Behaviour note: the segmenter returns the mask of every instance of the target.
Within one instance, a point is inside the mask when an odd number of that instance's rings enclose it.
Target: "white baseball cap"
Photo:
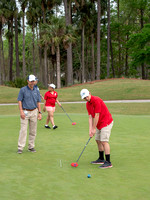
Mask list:
[[[48,86],[54,89],[55,89],[56,86],[53,84],[48,84]]]
[[[28,80],[31,81],[36,81],[36,77],[35,76],[31,74],[31,75],[28,76]]]
[[[87,89],[82,89],[80,93],[81,97],[81,99],[83,99],[88,96],[89,96],[90,93],[89,92]]]

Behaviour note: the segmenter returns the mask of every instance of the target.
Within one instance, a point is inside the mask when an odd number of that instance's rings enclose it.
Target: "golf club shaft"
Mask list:
[[[73,121],[71,119],[62,106],[61,107],[62,109],[66,114],[70,120],[72,123]]]
[[[76,162],[78,162],[85,149],[89,142],[91,138],[92,137],[90,137],[87,142],[80,155]]]

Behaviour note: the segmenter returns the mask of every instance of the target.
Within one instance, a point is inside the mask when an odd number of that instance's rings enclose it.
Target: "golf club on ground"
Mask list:
[[[76,125],[76,122],[73,122],[71,119],[62,106],[61,107],[62,109],[66,114],[72,123],[72,125]]]
[[[71,163],[72,168],[73,167],[77,167],[78,165],[78,163],[77,163],[79,160],[85,149],[91,139],[91,137],[90,137],[87,142],[82,151],[79,157],[75,163]]]

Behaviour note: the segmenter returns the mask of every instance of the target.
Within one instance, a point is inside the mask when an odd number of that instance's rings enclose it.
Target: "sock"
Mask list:
[[[49,125],[45,124],[46,127]]]
[[[55,126],[54,124],[53,129]]]
[[[106,155],[105,154],[106,160],[107,161],[110,163],[110,154]]]
[[[104,160],[104,151],[99,151],[99,159]]]

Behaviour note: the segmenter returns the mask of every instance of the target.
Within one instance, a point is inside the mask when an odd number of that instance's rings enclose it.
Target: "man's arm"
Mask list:
[[[91,134],[92,130],[93,123],[93,119],[91,115],[89,115],[89,136],[92,137],[94,136]]]
[[[20,102],[19,100],[18,102],[20,113],[20,117],[23,119],[25,119],[25,115],[23,111],[22,104],[21,100]]]
[[[99,118],[100,114],[99,113],[95,113],[95,118],[93,118],[92,128],[91,132],[92,138],[94,136],[96,132],[96,128]]]
[[[93,127],[91,128],[96,129],[97,124],[99,119],[99,113],[95,113],[95,118],[93,120]]]
[[[40,102],[37,102],[38,112],[38,119],[41,120],[42,118],[41,107]]]

